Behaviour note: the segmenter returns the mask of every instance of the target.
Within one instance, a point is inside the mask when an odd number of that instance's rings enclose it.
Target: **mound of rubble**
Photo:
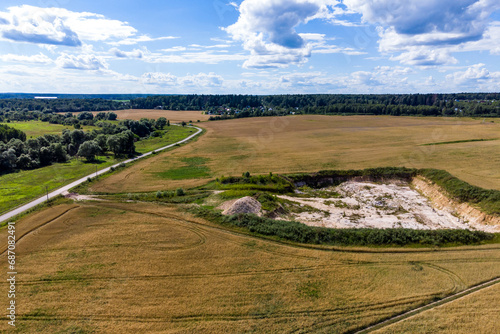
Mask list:
[[[242,213],[250,213],[260,215],[261,208],[261,204],[257,200],[252,197],[247,196],[242,198],[235,200],[228,201],[222,204],[219,208],[224,210],[221,214],[228,215],[232,215]]]

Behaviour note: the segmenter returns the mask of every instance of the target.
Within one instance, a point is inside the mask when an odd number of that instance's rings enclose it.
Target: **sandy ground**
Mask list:
[[[100,197],[89,195],[83,195],[76,193],[63,192],[62,195],[66,198],[68,198],[77,201],[93,201],[91,200],[98,201],[105,201],[105,200],[98,198]]]
[[[303,198],[284,196],[279,197],[317,209],[312,212],[304,212],[292,215],[295,219],[308,225],[335,228],[398,228],[421,229],[475,229],[490,232],[497,231],[499,227],[476,224],[470,224],[450,210],[441,210],[433,207],[429,200],[416,191],[406,185],[388,184],[379,184],[349,181],[335,187],[321,189],[339,193],[339,197],[326,199],[317,197]]]

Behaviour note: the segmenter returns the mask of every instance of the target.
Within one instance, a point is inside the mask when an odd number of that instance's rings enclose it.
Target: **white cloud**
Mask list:
[[[144,57],[144,51],[138,49],[134,49],[133,51],[126,52],[128,51],[123,51],[117,48],[113,48],[109,50],[110,53],[116,57],[121,58],[135,58],[140,59]]]
[[[475,84],[487,81],[492,78],[489,71],[485,68],[485,64],[480,63],[471,66],[464,71],[455,72],[455,73],[447,75],[446,79],[452,82],[456,85],[471,84]]]
[[[196,75],[189,75],[181,77],[178,77],[169,73],[153,72],[143,74],[142,78],[142,82],[146,84],[153,85],[163,86],[168,87],[176,87],[178,86],[186,88],[187,87],[199,87],[204,88],[215,87],[219,87],[223,85],[224,80],[221,76],[214,73],[200,73]]]
[[[406,64],[425,66],[457,63],[455,59],[449,55],[456,47],[482,39],[488,29],[490,15],[496,10],[500,8],[500,3],[496,0],[457,0],[453,1],[431,0],[345,0],[344,4],[353,10],[362,14],[363,22],[380,25],[379,32],[379,50],[383,53],[402,53],[401,55],[392,58]]]
[[[116,39],[123,39],[135,35],[137,31],[126,22],[108,19],[101,15],[93,13],[83,12],[74,12],[61,8],[43,8],[26,5],[9,7],[6,12],[0,12],[0,17],[9,24],[0,25],[0,36],[5,39],[15,41],[42,44],[72,46],[78,46],[82,45],[82,40],[97,41],[106,41]]]
[[[53,63],[53,60],[45,55],[41,53],[38,54],[29,56],[21,55],[10,54],[0,55],[0,60],[4,62],[16,62],[21,63],[42,64],[48,64]]]
[[[120,45],[133,45],[144,42],[150,42],[164,40],[168,40],[177,39],[180,37],[171,36],[167,36],[155,38],[146,35],[142,35],[140,36],[127,38],[119,41],[108,43],[111,45],[119,46]]]
[[[143,59],[147,62],[152,63],[193,63],[216,64],[226,61],[240,61],[246,59],[246,56],[239,54],[234,54],[216,53],[213,51],[202,51],[200,52],[185,52],[173,54],[169,54],[153,53],[145,55]],[[168,49],[162,51],[171,52],[176,50],[169,51]]]
[[[109,19],[102,15],[88,12],[75,12],[62,8],[44,8],[26,5],[9,7],[6,12],[0,12],[0,37],[6,40],[39,44],[71,46],[81,46],[84,41],[99,41],[108,43],[112,45],[132,45],[143,42],[149,42],[177,38],[170,36],[155,38],[145,35],[137,35],[137,30],[127,22]]]
[[[235,40],[242,42],[245,50],[250,51],[250,56],[243,66],[249,68],[286,67],[291,64],[304,64],[311,53],[311,47],[303,37],[296,32],[296,27],[316,18],[324,16],[324,12],[328,12],[330,7],[336,5],[339,1],[331,0],[244,0],[238,8],[240,15],[238,21],[232,25],[223,29]]]
[[[96,57],[95,55],[71,55],[66,53],[62,53],[55,61],[58,67],[65,69],[90,70],[98,70],[107,69],[108,65],[105,60],[100,57]]]
[[[402,53],[398,56],[391,57],[391,60],[395,60],[399,61],[404,64],[417,66],[424,67],[428,66],[447,65],[457,64],[458,60],[449,54],[449,50],[445,49],[430,49],[423,47],[408,47],[407,51]]]
[[[187,49],[186,47],[182,46],[176,46],[169,48],[160,50],[160,51],[165,52],[179,52],[186,51]]]

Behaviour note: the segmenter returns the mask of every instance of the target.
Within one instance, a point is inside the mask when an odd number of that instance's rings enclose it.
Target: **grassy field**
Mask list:
[[[128,110],[121,110],[111,111],[118,115],[118,120],[128,119],[135,120],[140,120],[141,118],[156,119],[163,117],[169,120],[173,123],[179,123],[183,121],[188,122],[190,121],[197,122],[198,120],[203,121],[207,121],[210,117],[209,115],[205,115],[200,111],[185,111],[163,110],[137,109],[132,109]],[[91,112],[95,115],[99,112]]]
[[[111,157],[98,157],[98,163],[88,163],[84,160],[72,160],[66,163],[59,163],[49,166],[33,170],[28,170],[2,175],[0,175],[0,213],[5,212],[11,209],[43,195],[46,191],[46,187],[50,191],[69,183],[94,172],[97,166],[99,170],[115,164],[124,159],[115,159]],[[194,129],[171,126],[162,131],[163,137],[152,138],[140,141],[136,143],[136,151],[140,153],[145,153],[161,147],[166,146],[187,137],[195,131]]]
[[[51,134],[60,135],[64,129],[74,130],[74,127],[57,124],[51,124],[47,122],[37,121],[30,121],[26,122],[19,122],[1,123],[17,129],[21,130],[26,133],[27,138],[35,138],[47,134]],[[97,129],[97,127],[91,126],[82,126],[82,130],[89,131],[93,129]]]
[[[46,191],[46,186],[49,192],[96,171],[96,165],[101,169],[116,164],[119,160],[103,157],[99,157],[99,163],[88,163],[83,160],[72,160],[66,163],[59,163],[33,170],[20,171],[15,173],[11,173],[0,176],[0,213],[9,211],[11,209],[43,195]]]
[[[161,154],[146,162],[140,163],[97,184],[92,189],[98,192],[135,192],[171,189],[181,186],[188,187],[204,184],[210,178],[233,175],[240,175],[248,170],[253,174],[309,172],[327,169],[357,169],[390,166],[443,169],[468,183],[489,189],[500,189],[500,140],[490,140],[499,138],[500,123],[498,119],[481,120],[445,118],[352,116],[324,116],[306,115],[300,116],[243,119],[202,123],[208,132],[197,141],[173,152]],[[201,169],[205,171],[204,176],[197,173],[184,173],[184,180],[172,179],[171,174],[186,164],[185,158],[195,159],[196,165],[191,164],[191,170]],[[442,143],[439,145],[424,145],[432,143]],[[129,182],[122,182],[126,177]]]
[[[438,249],[388,249],[346,248],[339,252],[328,248],[298,247],[243,235],[177,211],[175,207],[150,203],[115,203],[110,201],[99,203],[62,204],[26,217],[17,222],[17,269],[20,273],[17,283],[18,323],[14,333],[110,333],[125,332],[206,333],[243,332],[266,333],[339,333],[351,331],[500,275],[500,245]],[[487,319],[481,325],[481,332],[492,333],[498,328],[495,320],[499,306],[492,291],[499,291],[497,286],[469,297],[473,306],[485,305],[488,316],[481,315],[478,309],[466,309],[468,316],[461,318],[463,326],[474,331],[472,321]],[[434,332],[438,331],[451,332],[458,326],[447,318],[445,310],[425,321],[427,327],[418,327],[420,316],[396,325],[394,332]],[[451,315],[457,318],[464,312],[463,299],[448,305]],[[7,232],[4,228],[0,233],[0,250],[5,251],[7,244]],[[2,316],[0,331],[7,331],[7,320]],[[6,261],[1,261],[0,271],[7,272]],[[2,306],[7,304],[7,293],[1,296]],[[7,282],[1,282],[0,288],[7,291]]]
[[[135,144],[137,152],[141,153],[145,153],[181,140],[187,137],[195,132],[192,128],[176,126],[170,126],[161,131],[163,137],[149,138],[150,139],[140,141]]]

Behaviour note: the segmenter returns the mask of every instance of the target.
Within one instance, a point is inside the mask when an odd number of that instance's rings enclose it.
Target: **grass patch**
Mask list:
[[[144,153],[149,152],[162,147],[166,146],[183,139],[194,133],[196,131],[195,129],[176,126],[171,126],[161,131],[161,137],[150,138],[139,141],[135,143],[136,152],[140,153]]]
[[[187,165],[177,168],[168,170],[168,171],[157,173],[160,178],[174,180],[194,179],[199,178],[205,178],[210,176],[210,169],[205,165],[210,159],[199,157],[188,157],[186,158],[182,158],[180,161]]]
[[[19,122],[1,123],[22,131],[26,133],[27,138],[34,138],[42,136],[46,134],[60,135],[64,129],[74,130],[74,127],[72,126],[57,124],[52,124],[47,122],[37,121],[29,121],[25,122]],[[86,131],[90,131],[93,129],[98,129],[98,127],[92,126],[82,126],[82,130]]]
[[[96,172],[96,164],[74,159],[66,163],[58,163],[45,167],[33,170],[25,170],[13,173],[5,174],[0,176],[0,214],[45,194],[47,188],[49,192],[83,177]],[[119,162],[111,158],[100,157],[100,164],[97,165],[99,170],[110,166]]]

